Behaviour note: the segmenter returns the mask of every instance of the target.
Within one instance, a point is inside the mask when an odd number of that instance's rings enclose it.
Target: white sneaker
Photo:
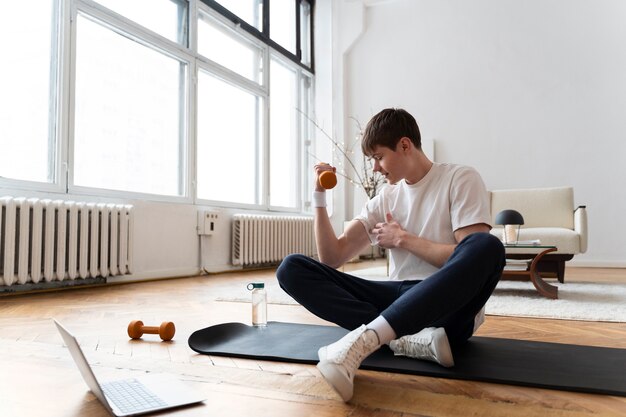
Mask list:
[[[392,340],[389,345],[394,354],[398,356],[405,356],[418,359],[433,361],[445,367],[450,367],[454,366],[454,362],[451,350],[446,333],[444,328],[438,328],[430,327],[412,335],[406,335],[398,339]]]
[[[338,341],[326,346],[322,347],[318,350],[318,354],[320,361],[316,366],[327,381],[338,393],[346,403],[352,398],[353,392],[353,384],[354,376],[362,361],[369,355],[380,347],[378,337],[374,331],[363,325],[348,334]]]

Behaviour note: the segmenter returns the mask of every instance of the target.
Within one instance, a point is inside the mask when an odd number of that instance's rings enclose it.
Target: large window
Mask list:
[[[292,139],[298,137],[297,130],[297,74],[295,70],[286,66],[276,59],[272,59],[270,66],[270,106],[271,110],[270,123],[270,202],[272,206],[293,207],[296,203],[300,175],[293,175],[301,164],[298,158],[299,142]]]
[[[262,47],[251,40],[231,29],[225,24],[218,19],[212,17],[207,13],[201,11],[199,14],[198,31],[198,52],[213,62],[218,64],[248,79],[257,83],[261,83],[264,51]]]
[[[51,182],[55,181],[56,129],[56,95],[58,18],[57,11],[57,3],[53,0],[39,1],[36,7],[29,7],[28,14],[24,13],[24,3],[11,1],[3,3],[0,15],[0,50],[2,54],[2,65],[0,65],[0,177],[42,182]]]
[[[262,176],[260,148],[262,98],[258,96],[204,72],[200,70],[198,80],[198,127],[197,131],[198,143],[197,157],[198,161],[198,198],[216,201],[250,204],[261,204]]]
[[[277,1],[272,3],[270,10],[270,19],[271,23],[270,30],[270,37],[276,42],[292,53],[296,55],[296,41],[297,37],[296,30],[296,2],[288,1]]]
[[[187,64],[141,44],[79,14],[77,22],[74,152],[74,184],[78,186],[176,196],[183,195],[181,161],[184,150],[180,118],[184,116],[181,106],[181,98],[184,94],[184,83]]]
[[[25,12],[24,2],[6,2],[0,14],[0,48],[12,65],[0,65],[0,185],[81,194],[143,198],[275,210],[297,211],[305,209],[302,202],[308,197],[310,168],[306,153],[308,134],[304,115],[311,115],[313,70],[311,18],[314,0],[42,0]]]

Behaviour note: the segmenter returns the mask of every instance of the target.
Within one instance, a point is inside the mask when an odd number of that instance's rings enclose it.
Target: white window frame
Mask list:
[[[193,120],[191,116],[192,101],[190,92],[196,89],[190,87],[194,81],[195,71],[192,64],[195,58],[188,48],[147,29],[123,16],[91,0],[76,0],[73,4],[71,9],[70,64],[70,95],[68,117],[68,158],[65,162],[69,168],[66,187],[68,193],[80,195],[105,196],[132,199],[139,199],[155,201],[189,203],[194,201],[192,190],[193,167],[194,147],[189,145],[191,141],[190,130]],[[184,106],[179,110],[185,113],[181,120],[182,124],[181,148],[181,164],[182,168],[179,179],[182,183],[182,195],[174,196],[117,190],[112,190],[74,185],[73,175],[74,171],[73,151],[74,147],[74,118],[75,112],[74,105],[76,70],[76,25],[78,12],[122,36],[129,38],[147,47],[181,61],[187,64],[187,72],[185,76],[187,87],[184,91]]]
[[[222,207],[251,209],[281,212],[305,212],[305,202],[307,198],[303,194],[303,178],[310,178],[310,174],[303,173],[303,168],[294,173],[299,176],[297,183],[298,204],[294,207],[273,206],[269,204],[270,180],[268,167],[270,135],[269,117],[271,97],[269,95],[269,75],[270,57],[293,69],[297,73],[296,101],[302,104],[301,78],[304,73],[314,82],[314,75],[273,49],[268,45],[241,29],[238,25],[227,19],[203,3],[198,0],[198,18],[200,11],[217,20],[238,35],[262,49],[263,53],[262,65],[263,69],[261,85],[229,69],[222,66],[199,54],[197,59],[198,70],[202,69],[244,90],[263,97],[263,130],[260,134],[261,138],[261,146],[256,150],[262,154],[256,156],[261,158],[262,170],[262,192],[259,204],[249,204],[218,201],[196,198],[195,203]],[[297,147],[300,158],[299,165],[301,166],[304,159],[303,151],[305,138],[301,138],[302,131],[300,123],[301,117],[296,117],[296,130],[299,134]],[[196,31],[194,35],[194,45],[198,43]],[[199,163],[196,159],[195,164]]]
[[[297,183],[298,203],[296,207],[277,207],[269,204],[269,119],[270,104],[269,89],[269,74],[270,56],[297,71],[296,101],[302,105],[302,76],[306,75],[314,85],[315,79],[313,72],[289,58],[282,55],[282,51],[259,39],[199,0],[188,0],[188,45],[182,45],[146,28],[92,0],[56,0],[58,7],[56,45],[58,51],[55,71],[50,74],[54,97],[51,107],[52,124],[50,141],[54,141],[54,154],[48,157],[54,161],[52,182],[43,182],[13,179],[0,177],[0,188],[8,190],[24,190],[40,192],[126,199],[209,205],[224,207],[286,212],[306,212],[311,210],[306,203],[310,198],[302,192],[310,188],[312,179],[311,167],[304,166],[306,146],[314,148],[313,138],[303,138],[302,117],[296,117],[296,125],[301,168],[295,174],[299,176]],[[184,62],[187,66],[184,106],[179,110],[185,113],[181,120],[181,180],[183,184],[181,196],[175,196],[104,189],[74,185],[74,163],[73,158],[75,105],[74,101],[76,68],[76,34],[78,13],[95,20],[103,26],[154,50]],[[197,198],[196,181],[197,151],[197,76],[200,69],[263,98],[261,140],[257,150],[262,172],[259,204],[250,204],[207,200]],[[247,41],[257,46],[263,51],[261,84],[257,83],[200,55],[197,50],[198,41],[197,36],[200,11],[218,20]],[[313,94],[309,104],[312,118],[314,99]]]
[[[268,69],[269,65],[270,57],[291,69],[296,73],[296,97],[295,101],[299,103],[300,109],[294,109],[295,127],[298,136],[297,151],[296,151],[299,158],[298,164],[301,168],[295,173],[298,177],[296,180],[297,187],[296,192],[300,197],[295,208],[267,205],[268,211],[295,212],[305,212],[308,198],[303,191],[309,188],[304,184],[308,184],[312,180],[310,172],[313,169],[304,165],[305,157],[304,153],[308,144],[308,139],[303,137],[302,122],[302,116],[297,114],[297,110],[301,110],[303,102],[302,80],[303,74],[310,78],[313,84],[314,80],[314,75],[303,68],[274,50],[270,50],[270,56],[268,59]],[[269,108],[268,111],[267,142],[264,147],[267,153],[265,157],[269,160],[270,137],[269,136]],[[269,194],[269,169],[266,174],[267,178],[267,189]],[[271,96],[268,105],[271,106]],[[313,108],[313,103],[308,104]]]
[[[68,38],[69,27],[68,23],[69,9],[69,1],[57,0],[59,4],[55,24],[58,29],[53,40],[57,53],[57,60],[54,64],[54,71],[50,73],[50,93],[56,98],[50,105],[49,111],[51,120],[48,121],[55,126],[49,129],[48,143],[53,143],[49,150],[52,154],[48,154],[49,170],[52,175],[51,181],[34,181],[0,177],[0,187],[9,190],[18,192],[22,190],[52,193],[66,193],[65,173],[68,168],[63,164],[65,152],[65,127],[62,121],[62,116],[66,114],[65,104],[67,79],[66,63],[64,59],[65,42]]]
[[[267,45],[240,29],[240,27],[227,19],[203,3],[196,1],[197,11],[193,25],[196,29],[193,39],[194,45],[198,44],[197,33],[197,24],[201,12],[216,20],[248,42],[260,48],[263,54],[262,61],[263,70],[260,84],[253,81],[197,53],[197,67],[196,72],[203,70],[220,79],[252,94],[262,97],[263,101],[263,107],[261,116],[265,122],[269,115],[268,111],[269,83],[269,73],[266,69],[269,64],[269,50]],[[267,148],[269,132],[267,127],[268,123],[263,123],[263,130],[260,134],[261,140],[260,146],[256,151],[255,158],[262,164],[261,192],[260,204],[250,204],[202,199],[196,196],[194,201],[198,204],[216,206],[228,208],[263,209],[267,207],[267,191],[269,184],[268,176],[264,166],[267,160]],[[196,74],[194,89],[197,94],[197,76]],[[197,116],[197,98],[193,108]],[[194,167],[199,163],[196,156]],[[194,144],[197,148],[197,135]],[[257,193],[261,190],[256,189]],[[194,187],[195,192],[198,189]]]

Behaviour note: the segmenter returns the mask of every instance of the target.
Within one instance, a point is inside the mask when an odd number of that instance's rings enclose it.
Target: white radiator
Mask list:
[[[245,266],[274,264],[279,262],[288,255],[294,253],[299,253],[309,256],[317,255],[313,226],[313,217],[278,216],[235,214],[232,221],[232,264]]]
[[[128,274],[132,269],[132,205],[102,204],[32,198],[1,197],[0,202],[0,285],[7,285],[70,280]]]

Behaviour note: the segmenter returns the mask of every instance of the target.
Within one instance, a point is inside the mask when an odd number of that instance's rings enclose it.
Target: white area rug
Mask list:
[[[568,283],[558,284],[558,299],[554,300],[548,299],[538,294],[531,282],[501,281],[486,305],[486,314],[505,316],[532,317],[594,321],[621,322],[626,322],[626,285],[620,284],[598,283]]]
[[[559,287],[558,299],[552,300],[539,295],[531,282],[507,281],[500,281],[486,305],[486,314],[491,315],[580,320],[593,321],[626,322],[626,285],[602,283],[559,283],[555,281],[550,283]],[[386,275],[386,267],[378,267],[365,270],[356,270],[353,274],[364,278],[379,279]]]
[[[544,318],[591,321],[626,322],[626,285],[602,283],[553,283],[559,287],[559,299],[553,300],[545,298],[538,294],[531,282],[501,281],[486,305],[486,314],[491,315]],[[268,295],[268,303],[279,304],[298,304],[283,291],[275,281],[265,283]],[[229,288],[228,293],[215,299],[222,301],[250,302],[250,293],[246,290]],[[379,267],[365,270],[352,271],[351,274],[370,279],[386,279],[386,267]]]

